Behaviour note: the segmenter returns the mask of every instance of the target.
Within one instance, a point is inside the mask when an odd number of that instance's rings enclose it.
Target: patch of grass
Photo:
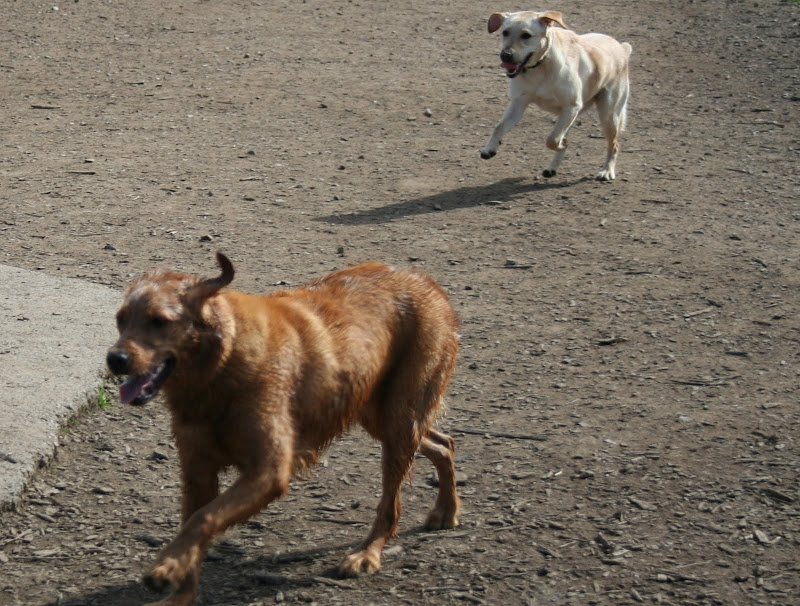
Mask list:
[[[111,395],[102,381],[97,392],[96,398],[88,397],[87,402],[79,407],[75,412],[63,425],[59,430],[59,434],[63,436],[66,435],[80,423],[82,419],[89,414],[97,407],[103,410],[109,410],[114,407],[112,395]]]
[[[59,434],[62,436],[67,435],[71,429],[78,425],[80,417],[84,415],[88,407],[84,406],[73,416],[67,420],[67,421],[59,430]]]
[[[98,389],[97,403],[100,408],[104,410],[107,410],[113,407],[109,393],[106,389],[104,384],[101,384],[99,390]]]

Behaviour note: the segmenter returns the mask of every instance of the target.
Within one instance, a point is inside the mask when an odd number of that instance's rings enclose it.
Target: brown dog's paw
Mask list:
[[[143,582],[147,588],[155,592],[161,592],[171,586],[177,586],[176,575],[178,564],[177,560],[173,558],[167,558],[144,575]]]
[[[177,539],[166,548],[162,552],[150,570],[143,578],[144,585],[155,591],[161,591],[171,585],[175,589],[180,591],[197,583],[203,550],[197,544],[184,545],[184,541]]]
[[[376,554],[368,550],[363,550],[349,554],[340,564],[338,570],[339,574],[343,577],[357,577],[363,574],[372,574],[380,570],[381,565],[380,560],[380,554]]]
[[[430,531],[450,529],[454,528],[458,525],[457,510],[455,509],[441,508],[435,508],[429,513],[424,526],[425,529]]]
[[[167,557],[162,560],[149,571],[143,578],[143,582],[150,590],[159,592],[171,587],[175,590],[170,596],[161,601],[146,606],[190,606],[197,594],[196,589],[199,571],[187,570],[177,558]]]
[[[191,606],[194,600],[194,595],[182,594],[174,594],[169,597],[160,601],[146,604],[143,606]]]
[[[178,596],[173,595],[166,599],[156,602],[148,603],[143,606],[189,606],[193,603],[193,598],[188,600],[184,597]]]

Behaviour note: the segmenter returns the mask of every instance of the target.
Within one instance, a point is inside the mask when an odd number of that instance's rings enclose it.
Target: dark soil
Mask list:
[[[4,2],[0,28],[3,176],[0,188],[0,263],[120,287],[141,271],[163,266],[202,275],[216,274],[213,251],[224,250],[237,266],[236,286],[249,292],[296,284],[368,258],[427,271],[448,289],[461,318],[462,350],[442,429],[457,438],[464,507],[460,529],[426,534],[420,527],[435,495],[429,463],[421,460],[405,492],[401,535],[389,545],[380,574],[350,581],[335,578],[336,563],[368,532],[379,492],[379,448],[357,430],[333,446],[311,480],[294,484],[289,496],[218,541],[205,562],[198,605],[261,605],[283,601],[325,604],[796,604],[800,593],[800,320],[800,170],[800,3],[784,1],[663,0],[580,2],[558,7],[576,32],[601,31],[633,44],[629,124],[614,184],[594,183],[606,147],[593,112],[574,128],[562,172],[550,181],[539,177],[551,154],[543,146],[552,118],[532,107],[492,161],[477,156],[506,105],[506,82],[485,20],[491,11],[516,8],[476,2],[252,1],[19,1]],[[132,605],[155,599],[138,581],[162,544],[175,535],[179,517],[177,460],[161,404],[138,410],[116,403],[109,409],[94,408],[64,430],[56,459],[35,477],[16,511],[0,512],[0,605]]]

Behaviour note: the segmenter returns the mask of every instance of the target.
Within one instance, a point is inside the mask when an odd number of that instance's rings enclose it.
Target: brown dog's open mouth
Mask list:
[[[143,375],[129,376],[120,386],[120,398],[123,403],[129,404],[140,405],[144,404],[153,398],[158,392],[161,386],[171,373],[175,367],[175,357],[170,357],[153,368],[147,373]]]
[[[506,75],[510,78],[514,78],[525,70],[525,66],[533,55],[531,52],[523,61],[517,64],[512,63],[508,62],[502,62],[501,67],[506,70]]]

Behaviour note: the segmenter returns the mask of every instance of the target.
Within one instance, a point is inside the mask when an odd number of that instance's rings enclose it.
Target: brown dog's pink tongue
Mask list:
[[[141,392],[148,379],[147,375],[138,377],[130,377],[123,382],[120,386],[120,398],[122,402],[127,404],[132,402]]]

